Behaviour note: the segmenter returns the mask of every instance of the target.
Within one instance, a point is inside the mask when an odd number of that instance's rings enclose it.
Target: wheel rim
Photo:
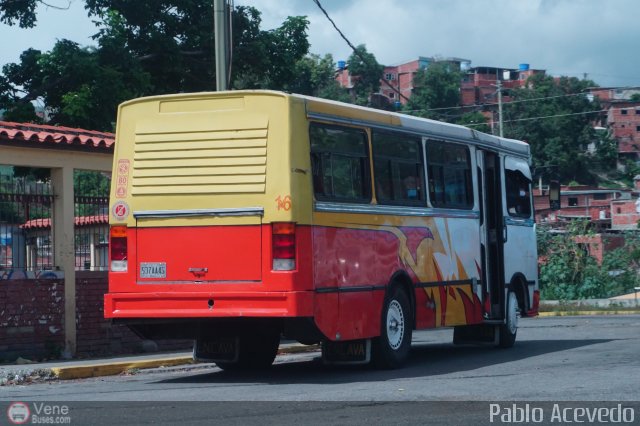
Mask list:
[[[397,350],[401,346],[404,336],[405,320],[402,307],[397,300],[392,300],[389,304],[387,315],[387,338],[390,346],[393,350]]]
[[[508,329],[511,334],[515,334],[517,332],[518,324],[518,317],[517,300],[515,294],[511,293],[509,295],[508,304],[507,321],[507,325]]]

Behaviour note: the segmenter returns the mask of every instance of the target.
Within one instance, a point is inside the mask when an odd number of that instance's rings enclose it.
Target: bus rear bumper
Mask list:
[[[314,293],[310,291],[301,291],[297,292],[229,292],[221,293],[199,292],[187,293],[179,292],[143,293],[109,293],[104,296],[104,318],[227,318],[250,317],[276,318],[295,317],[308,317],[313,316],[313,309]]]

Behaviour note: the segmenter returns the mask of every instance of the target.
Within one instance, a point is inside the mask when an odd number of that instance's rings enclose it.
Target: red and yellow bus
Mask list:
[[[530,150],[526,143],[480,133],[465,127],[304,96],[268,91],[238,91],[157,96],[132,100],[119,106],[110,210],[110,256],[109,291],[104,300],[105,317],[127,324],[146,339],[189,338],[195,339],[194,357],[216,361],[222,368],[265,367],[272,363],[282,336],[307,344],[321,343],[326,362],[373,362],[384,369],[401,366],[408,356],[413,330],[454,326],[454,342],[485,341],[507,348],[515,343],[518,317],[536,315],[539,301],[536,244],[531,195]]]

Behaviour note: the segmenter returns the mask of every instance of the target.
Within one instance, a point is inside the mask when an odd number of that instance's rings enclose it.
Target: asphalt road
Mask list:
[[[182,368],[158,369],[131,375],[69,381],[61,381],[0,388],[0,399],[4,401],[57,401],[68,404],[76,421],[90,420],[90,424],[210,424],[215,420],[224,420],[224,424],[370,424],[384,419],[383,424],[416,424],[417,419],[429,420],[428,424],[488,424],[490,408],[506,413],[509,401],[538,404],[550,415],[553,404],[560,401],[578,406],[587,402],[615,407],[617,403],[626,401],[635,411],[635,423],[640,424],[640,322],[640,316],[559,317],[521,320],[516,345],[510,349],[451,345],[451,330],[422,331],[415,334],[410,361],[403,370],[380,371],[365,367],[325,367],[318,360],[318,352],[280,356],[269,372],[236,373],[224,372],[211,365]],[[501,405],[490,407],[490,400]]]

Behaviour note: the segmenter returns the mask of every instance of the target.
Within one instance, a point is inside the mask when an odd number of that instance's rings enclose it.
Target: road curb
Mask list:
[[[596,315],[600,316],[609,315],[636,315],[640,314],[640,310],[615,310],[607,311],[603,310],[583,311],[567,311],[541,312],[537,315],[541,317],[566,316],[592,316]]]
[[[117,375],[134,370],[169,367],[192,364],[197,364],[193,359],[191,355],[188,356],[166,357],[154,359],[149,359],[137,361],[111,362],[97,362],[93,364],[79,366],[57,367],[50,368],[51,373],[58,379],[63,380],[67,380]],[[295,344],[280,348],[278,354],[287,354],[314,351],[319,349],[319,345],[307,345]]]
[[[169,367],[181,365],[190,364],[194,362],[192,356],[183,356],[179,357],[161,358],[148,360],[90,364],[90,365],[62,367],[55,367],[50,369],[56,378],[63,380],[79,379],[84,378],[117,375],[131,370],[152,368]]]

